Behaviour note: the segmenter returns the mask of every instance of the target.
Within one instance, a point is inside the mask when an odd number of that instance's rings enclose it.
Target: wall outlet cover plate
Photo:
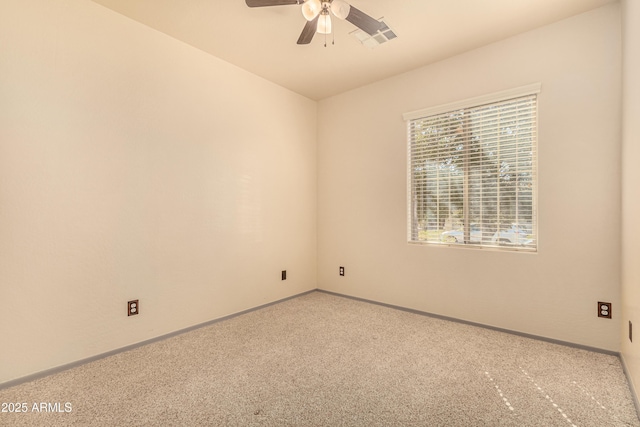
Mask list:
[[[598,302],[598,317],[606,318],[611,319],[612,317],[612,304],[609,302]]]
[[[139,314],[139,301],[137,300],[131,300],[133,301],[128,301],[127,306],[128,304],[128,316],[136,315]]]

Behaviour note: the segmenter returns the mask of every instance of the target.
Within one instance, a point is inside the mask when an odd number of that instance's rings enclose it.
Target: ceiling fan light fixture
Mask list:
[[[327,13],[321,15],[318,21],[317,29],[317,33],[322,34],[330,34],[332,30],[332,24],[330,15]]]
[[[307,21],[311,21],[317,17],[322,10],[322,5],[321,0],[307,0],[302,6],[302,13]]]
[[[331,4],[331,12],[338,18],[342,20],[346,19],[350,12],[351,7],[346,1],[342,0],[334,0]]]
[[[290,5],[295,5],[299,7],[304,17],[307,21],[297,41],[297,45],[307,45],[312,41],[314,34],[319,33],[324,35],[325,47],[327,42],[327,35],[332,33],[332,24],[331,15],[339,19],[344,19],[366,33],[371,36],[378,36],[382,31],[381,22],[373,18],[355,7],[349,5],[348,0],[245,0],[247,6],[253,8],[260,7]]]

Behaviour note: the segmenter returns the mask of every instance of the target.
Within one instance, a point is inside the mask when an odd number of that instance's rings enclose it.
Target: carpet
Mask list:
[[[0,425],[7,426],[144,426],[545,426],[581,427],[640,426],[626,378],[618,357],[426,316],[320,292],[314,292],[90,363],[0,391],[0,402],[26,403],[26,413],[0,412]]]

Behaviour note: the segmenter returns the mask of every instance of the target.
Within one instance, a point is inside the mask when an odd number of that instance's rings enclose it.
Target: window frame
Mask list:
[[[538,210],[538,160],[539,144],[538,137],[539,115],[539,95],[541,91],[541,83],[535,83],[528,85],[483,95],[476,97],[405,113],[403,115],[407,128],[407,197],[406,201],[407,211],[407,243],[414,245],[421,245],[504,251],[518,251],[528,253],[537,253],[539,245]],[[411,126],[413,121],[447,113],[453,113],[457,111],[480,107],[484,105],[498,103],[532,95],[536,96],[535,111],[535,124],[531,127],[536,139],[533,141],[535,153],[533,157],[531,171],[533,180],[532,199],[532,219],[531,224],[534,243],[533,247],[527,246],[489,244],[483,243],[456,243],[436,241],[413,240],[413,225],[412,227],[414,205],[413,200],[413,172],[412,168],[413,160]],[[469,222],[463,226],[470,229],[472,224],[469,218],[465,215]]]

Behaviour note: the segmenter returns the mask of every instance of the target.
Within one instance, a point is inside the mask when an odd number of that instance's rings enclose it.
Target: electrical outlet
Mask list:
[[[632,341],[632,323],[633,322],[629,321],[629,339],[631,343]]]
[[[283,270],[281,274],[281,280],[286,280],[287,276],[286,278],[287,273],[286,270]]]
[[[339,275],[341,276],[345,276],[345,268],[341,266],[339,268]]]
[[[606,318],[611,319],[612,317],[612,304],[609,302],[598,302],[598,317]]]
[[[131,300],[133,301],[128,301],[128,316],[136,315],[139,314],[139,301],[137,300]]]

